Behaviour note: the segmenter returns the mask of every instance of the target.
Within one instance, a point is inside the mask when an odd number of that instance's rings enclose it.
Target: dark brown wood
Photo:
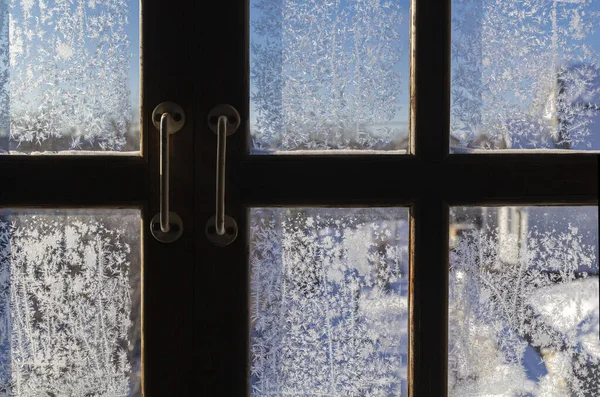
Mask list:
[[[413,156],[298,156],[257,156],[245,159],[241,167],[240,189],[246,204],[252,206],[277,205],[408,205],[432,191],[452,205],[482,204],[534,204],[540,202],[559,204],[594,204],[597,200],[598,159],[595,155],[525,155],[451,155],[439,161],[425,161]]]
[[[437,163],[425,163],[410,155],[386,156],[260,156],[246,157],[241,163],[238,187],[245,203],[252,206],[271,205],[409,205],[427,189],[433,189],[452,205],[491,204],[533,204],[541,202],[556,204],[595,204],[597,199],[598,156],[585,154],[567,155],[524,154],[520,155],[452,155]],[[67,201],[70,206],[136,205],[145,201],[149,194],[150,175],[147,170],[148,163],[141,157],[95,156],[91,157],[53,156],[20,157],[2,156],[0,160],[0,170],[4,176],[0,194],[0,205],[64,205]],[[235,150],[231,139],[229,149]]]
[[[109,205],[135,205],[145,202],[149,194],[148,163],[141,157],[101,156],[19,156],[15,157],[9,155],[0,157],[0,169],[3,179],[0,189],[0,206],[20,205],[72,205],[86,206]]]
[[[198,78],[197,104],[196,111],[198,115],[196,150],[197,162],[195,211],[198,234],[195,283],[198,287],[195,299],[195,323],[198,346],[195,353],[196,373],[196,391],[198,396],[244,396],[249,394],[249,339],[247,210],[241,189],[245,175],[241,171],[243,167],[241,160],[247,151],[248,107],[248,23],[248,1],[199,2],[197,14],[207,15],[208,25],[203,27],[194,51],[203,61],[203,75]],[[208,242],[204,234],[205,223],[215,212],[216,135],[207,126],[207,115],[211,108],[221,103],[233,105],[240,114],[242,122],[237,132],[227,138],[226,201],[225,212],[238,222],[239,235],[236,241],[228,247],[217,247]]]
[[[438,197],[433,196],[426,198],[422,198],[411,208],[410,269],[409,305],[410,311],[409,330],[409,396],[445,396],[447,387],[448,339],[447,335],[448,317],[448,252],[449,239],[448,219],[449,215],[448,206]]]
[[[411,91],[411,126],[413,146],[419,165],[414,171],[419,180],[419,190],[412,212],[410,276],[411,282],[409,300],[411,309],[409,315],[409,361],[408,392],[410,396],[443,397],[447,395],[447,368],[448,258],[448,211],[444,201],[450,195],[458,192],[466,185],[470,191],[475,184],[464,183],[473,177],[467,174],[452,174],[453,169],[447,161],[449,150],[450,110],[450,46],[451,0],[420,0],[412,2],[411,55],[412,86]],[[454,184],[454,180],[463,182]]]
[[[194,202],[194,157],[195,117],[193,105],[193,90],[190,83],[198,73],[192,60],[193,54],[189,38],[194,36],[197,15],[190,13],[188,2],[181,0],[145,1],[143,19],[144,94],[145,121],[148,151],[147,156],[148,205],[144,217],[144,318],[143,360],[144,364],[144,396],[151,397],[197,395],[193,387],[193,354],[195,342],[193,322],[193,301],[195,286],[193,277],[196,234],[193,220]],[[186,123],[183,129],[170,137],[171,162],[170,177],[170,189],[171,211],[177,212],[183,221],[184,232],[179,240],[171,244],[164,244],[155,240],[149,232],[149,221],[159,210],[159,133],[150,120],[153,107],[164,101],[172,101],[182,105],[186,114]]]

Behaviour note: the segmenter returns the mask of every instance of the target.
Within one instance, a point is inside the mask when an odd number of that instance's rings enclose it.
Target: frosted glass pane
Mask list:
[[[0,395],[21,397],[38,396],[141,396],[140,243],[140,211],[127,209],[103,210],[41,210],[1,209],[0,214]]]
[[[23,154],[49,154],[59,151],[76,151],[80,154],[97,152],[138,154],[140,141],[139,56],[139,0],[22,0],[18,1],[3,1],[0,5],[0,153]]]
[[[451,146],[454,152],[469,152],[480,149],[496,150],[511,149],[600,150],[600,31],[600,0],[452,0],[452,65]]]
[[[254,154],[275,153],[299,153],[318,150],[341,153],[358,150],[405,151],[408,146],[409,61],[409,0],[385,0],[363,1],[250,0],[250,125]]]
[[[470,207],[452,209],[450,239],[449,332],[449,395],[458,397],[469,396],[505,396],[592,397],[600,395],[600,375],[598,233],[598,207]]]
[[[250,250],[251,280],[251,396],[407,396],[408,266],[408,210],[403,208],[337,209],[288,209],[251,209]]]

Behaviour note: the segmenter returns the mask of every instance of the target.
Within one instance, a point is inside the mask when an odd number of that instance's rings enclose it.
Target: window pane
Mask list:
[[[49,154],[59,151],[97,152],[138,154],[140,141],[139,56],[139,0],[76,1],[54,0],[4,1],[0,8],[0,153],[23,154]]]
[[[300,153],[307,151],[326,150],[330,153],[363,150],[392,151],[406,151],[408,144],[409,63],[409,0],[339,1],[273,0],[251,0],[250,71],[250,103],[251,133],[253,140],[252,153]]]
[[[477,149],[519,149],[600,150],[600,36],[598,31],[600,16],[600,1],[594,0],[453,0],[452,36],[451,143],[454,152],[470,152]]]
[[[599,287],[598,268],[598,207],[471,207],[453,209],[451,213],[449,324],[449,396],[514,396],[591,397],[600,395]]]
[[[406,396],[408,303],[408,210],[404,208],[338,209],[292,208],[251,209],[250,252],[251,276],[251,396]]]
[[[141,396],[140,243],[140,211],[131,209],[99,210],[39,210],[1,209],[0,214],[0,394],[14,396]]]

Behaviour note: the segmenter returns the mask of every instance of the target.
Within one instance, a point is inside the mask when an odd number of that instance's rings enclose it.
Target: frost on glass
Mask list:
[[[600,150],[600,23],[600,0],[452,0],[452,35],[451,144],[456,152],[472,149],[547,149]]]
[[[0,151],[7,153],[47,153],[66,150],[84,151],[139,151],[139,30],[137,25],[139,9],[138,1],[114,0],[12,0],[0,2]]]
[[[598,207],[517,207],[483,208],[470,207],[452,209],[449,299],[449,396],[480,396],[593,397],[600,395],[599,285],[598,272]]]
[[[289,0],[251,0],[250,89],[251,133],[253,140],[253,153],[268,153],[278,151],[323,150],[391,150],[406,149],[408,132],[407,123],[408,95],[408,1],[400,0],[346,0],[324,1]]]
[[[138,210],[4,210],[0,211],[0,396],[140,396],[140,325],[140,214]]]
[[[408,279],[408,210],[400,208],[370,209],[253,209],[251,213],[250,246],[251,281],[251,396],[406,396],[407,359]]]

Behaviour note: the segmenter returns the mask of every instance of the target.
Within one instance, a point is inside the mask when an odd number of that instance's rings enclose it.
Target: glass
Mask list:
[[[314,153],[319,150],[328,153],[354,153],[358,150],[378,152],[406,151],[408,144],[409,75],[409,0],[361,1],[250,0],[250,127],[252,139],[251,152],[255,154],[282,153]]]
[[[58,152],[81,154],[140,154],[140,109],[139,0],[79,0],[75,1],[53,0],[4,1],[0,8],[0,154],[50,154]]]
[[[408,208],[337,209],[313,208],[257,208],[250,211],[251,319],[250,349],[251,355],[251,396],[297,395],[308,396],[407,396],[408,287]]]
[[[600,391],[599,293],[598,242],[598,208],[594,207],[478,207],[456,208],[451,209],[449,296],[449,396],[576,396],[587,397],[598,396]]]
[[[140,211],[134,209],[70,210],[40,209],[0,209],[0,394],[14,396],[141,396],[141,286]]]
[[[600,2],[595,0],[452,0],[452,34],[451,133],[450,144],[453,152],[460,153],[482,150],[537,149],[556,150],[600,150],[600,35],[598,31],[600,16]]]
[[[250,350],[251,354],[251,396],[292,395],[364,396],[369,395],[406,396],[408,321],[408,209],[402,208],[336,209],[314,208],[256,208],[250,214],[251,314]]]

